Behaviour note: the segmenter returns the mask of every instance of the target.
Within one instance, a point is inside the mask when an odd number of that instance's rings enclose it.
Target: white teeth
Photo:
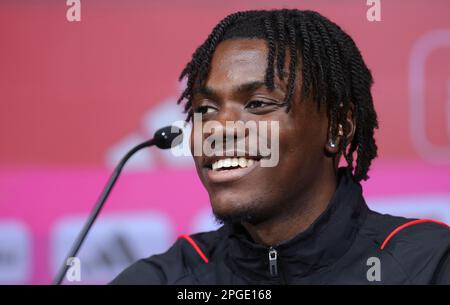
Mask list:
[[[224,159],[223,162],[223,166],[226,167],[231,167],[232,160],[228,158],[226,159]]]
[[[212,164],[212,169],[214,170],[218,170],[222,168],[235,167],[242,167],[240,168],[251,167],[254,163],[255,161],[251,159],[247,159],[243,157],[239,157],[241,158],[227,158],[218,160]]]

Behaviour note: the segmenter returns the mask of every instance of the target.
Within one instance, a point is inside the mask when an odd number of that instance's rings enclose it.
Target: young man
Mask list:
[[[201,123],[215,121],[225,132],[224,142],[240,136],[227,130],[225,122],[278,122],[278,133],[269,133],[267,139],[277,136],[279,161],[276,166],[262,167],[263,155],[249,155],[248,143],[243,157],[232,151],[232,156],[210,155],[193,155],[198,174],[208,192],[214,214],[224,224],[219,230],[180,238],[166,253],[138,261],[119,275],[112,284],[416,284],[450,284],[450,231],[445,224],[429,220],[414,220],[379,214],[367,208],[359,181],[366,179],[371,162],[376,157],[377,149],[373,135],[377,124],[371,93],[372,77],[352,39],[335,24],[316,12],[293,10],[239,12],[228,16],[215,27],[209,37],[195,52],[179,78],[188,78],[187,87],[178,101],[186,100],[188,118],[201,114]],[[193,147],[198,121],[194,120],[192,143]],[[345,159],[347,167],[337,168],[341,157]],[[203,142],[209,136],[200,131]]]

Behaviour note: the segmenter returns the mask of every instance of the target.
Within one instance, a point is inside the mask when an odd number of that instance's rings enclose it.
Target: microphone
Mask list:
[[[61,284],[66,274],[69,267],[67,263],[69,259],[76,256],[87,235],[103,206],[106,200],[117,180],[125,164],[131,156],[143,148],[152,146],[154,145],[161,149],[166,149],[177,146],[182,142],[183,138],[182,130],[175,126],[166,126],[156,131],[153,138],[134,147],[122,158],[114,170],[102,192],[87,220],[84,226],[80,232],[55,279],[52,284],[57,285]]]

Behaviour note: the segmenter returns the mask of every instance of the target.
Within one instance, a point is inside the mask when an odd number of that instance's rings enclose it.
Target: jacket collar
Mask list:
[[[277,274],[270,273],[269,254],[270,249],[254,242],[242,225],[225,225],[225,231],[228,237],[228,250],[227,263],[235,274],[242,274],[248,281],[289,282],[292,278],[306,276],[312,272],[330,265],[342,256],[352,244],[359,228],[364,220],[368,210],[362,195],[362,190],[360,184],[354,181],[345,168],[340,168],[338,174],[338,186],[327,208],[310,227],[293,238],[274,247],[277,254]]]

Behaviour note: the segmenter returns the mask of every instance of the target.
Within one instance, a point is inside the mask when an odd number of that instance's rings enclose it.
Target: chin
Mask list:
[[[227,223],[239,223],[246,222],[252,224],[258,224],[265,221],[269,218],[271,214],[268,210],[263,208],[264,206],[259,202],[255,200],[245,200],[240,196],[233,196],[234,198],[222,198],[224,197],[217,198],[217,195],[216,198],[210,197],[213,213],[217,221],[222,224]]]

